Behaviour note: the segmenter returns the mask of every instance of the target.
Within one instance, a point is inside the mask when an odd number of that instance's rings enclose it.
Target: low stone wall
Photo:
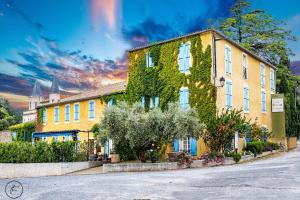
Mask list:
[[[0,163],[0,178],[11,178],[28,177],[49,176],[58,175],[62,175],[77,171],[94,167],[102,165],[100,161],[94,161],[92,162],[75,162],[53,163]]]
[[[173,170],[178,169],[178,167],[177,162],[164,162],[162,163],[127,163],[109,164],[103,164],[103,171],[104,173],[111,172],[132,172],[151,171],[156,171],[169,170]]]
[[[0,143],[3,142],[4,143],[5,142],[10,143],[8,142],[12,142],[12,138],[11,133],[10,131],[0,131]]]
[[[287,146],[288,150],[294,149],[297,148],[297,137],[290,137],[288,138],[287,139]]]

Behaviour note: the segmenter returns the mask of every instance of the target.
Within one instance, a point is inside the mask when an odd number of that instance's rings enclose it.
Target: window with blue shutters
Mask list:
[[[231,108],[232,106],[232,82],[228,80],[226,82],[226,106],[227,108]]]
[[[273,68],[271,68],[270,71],[270,88],[272,92],[275,92],[276,88],[275,79],[275,72]]]
[[[58,136],[54,136],[53,139],[55,142],[58,142]]]
[[[266,112],[266,92],[263,90],[261,93],[261,97],[262,103],[261,101],[262,105],[262,112]]]
[[[179,92],[179,103],[180,107],[185,108],[183,109],[188,109],[190,108],[189,101],[189,89],[187,88],[181,88]]]
[[[66,105],[65,110],[65,122],[69,122],[70,120],[70,105],[68,105],[70,104]]]
[[[111,97],[108,101],[107,106],[109,107],[114,105],[114,101]]]
[[[143,95],[141,98],[141,104],[144,108],[145,106],[145,97]]]
[[[178,61],[179,69],[180,72],[187,73],[189,72],[190,64],[191,66],[190,59],[190,44],[188,41],[187,43],[181,44],[179,47]]]
[[[57,123],[59,122],[59,107],[57,106],[55,107],[54,108],[54,122]]]
[[[248,86],[245,86],[244,89],[244,112],[247,113],[249,112],[249,91]]]
[[[160,97],[156,96],[154,98],[154,107],[157,108],[158,108],[159,104],[159,98]]]
[[[80,109],[79,111],[80,107],[79,109],[79,103],[75,103],[77,104],[74,104],[74,121],[77,122],[79,121],[79,115]]]
[[[230,47],[227,45],[225,45],[225,67],[226,75],[230,76],[231,75],[232,65],[231,51],[231,47]]]
[[[45,124],[46,122],[46,108],[42,108],[42,123]]]
[[[96,101],[93,100],[89,101],[89,111],[88,109],[89,115],[89,119],[92,120],[95,118],[95,102]]]
[[[154,65],[152,61],[152,58],[149,51],[148,53],[147,51],[146,56],[146,66],[149,67],[153,67]]]
[[[191,137],[190,138],[190,152],[192,156],[196,156],[197,154],[197,140],[195,138]]]
[[[179,140],[180,139],[176,138],[174,140],[173,148],[174,152],[179,152]]]
[[[261,76],[260,74],[261,80],[261,85],[264,89],[265,85],[265,66],[262,62],[261,65]]]

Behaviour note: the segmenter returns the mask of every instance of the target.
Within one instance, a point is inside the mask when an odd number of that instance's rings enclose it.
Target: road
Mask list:
[[[19,199],[42,200],[100,199],[194,199],[198,200],[207,199],[228,199],[232,200],[237,199],[253,199],[257,200],[262,199],[267,199],[300,200],[300,149],[274,157],[249,163],[240,164],[231,166],[225,166],[209,168],[180,170],[176,171],[133,173],[121,173],[88,175],[66,176],[59,176],[16,179],[23,184],[24,191],[23,194]],[[5,184],[11,180],[5,179],[0,180],[0,199],[9,199],[4,192]]]

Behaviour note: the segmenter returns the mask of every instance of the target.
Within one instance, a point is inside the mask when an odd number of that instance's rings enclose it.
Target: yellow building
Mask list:
[[[193,89],[189,88],[189,83],[200,75],[195,73],[195,62],[202,63],[198,60],[204,57],[196,58],[192,57],[198,53],[197,45],[193,46],[193,41],[200,39],[203,51],[208,50],[205,55],[211,55],[210,74],[210,84],[215,89],[211,89],[211,93],[216,92],[215,100],[212,98],[217,110],[221,111],[224,108],[232,108],[241,109],[246,117],[253,122],[257,122],[260,126],[272,131],[271,107],[271,94],[275,93],[275,68],[269,63],[226,37],[216,30],[209,29],[209,30],[202,31],[163,41],[153,44],[129,50],[129,74],[128,87],[131,83],[131,74],[136,74],[136,69],[139,63],[144,63],[146,69],[156,68],[159,72],[159,77],[166,77],[167,81],[174,82],[178,81],[174,77],[183,74],[186,81],[178,82],[179,85],[172,87],[174,91],[171,95],[167,94],[162,88],[161,92],[164,95],[169,95],[170,99],[174,97],[178,99],[179,103],[183,106],[194,106],[189,103],[196,105],[198,103],[207,104],[200,99],[196,103],[193,97]],[[174,151],[183,150],[190,151],[194,155],[199,156],[207,150],[202,140],[196,141],[191,138],[181,139],[174,142]],[[160,94],[156,94],[155,97],[145,94],[147,96],[142,96],[143,102],[145,102],[144,98],[156,99],[158,103]],[[245,143],[245,139],[240,139],[239,151]],[[213,114],[210,109],[202,116]],[[164,106],[165,100],[163,102],[159,102],[160,106]],[[153,53],[158,48],[160,52]],[[153,60],[159,56],[159,61]],[[201,81],[199,77],[199,84],[201,88]],[[211,95],[209,91],[206,95]],[[168,72],[166,68],[170,68]]]
[[[82,141],[93,140],[93,133],[91,132],[92,126],[100,121],[104,109],[107,105],[112,105],[114,100],[108,96],[112,95],[124,93],[126,86],[126,82],[121,82],[114,84],[108,85],[97,90],[93,91],[84,92],[80,94],[61,99],[51,102],[43,103],[38,106],[40,113],[40,121],[41,123],[38,129],[40,129],[33,133],[33,138],[37,139],[41,139],[45,141],[49,141],[53,140],[58,141],[77,140]],[[103,97],[109,98],[107,104]]]

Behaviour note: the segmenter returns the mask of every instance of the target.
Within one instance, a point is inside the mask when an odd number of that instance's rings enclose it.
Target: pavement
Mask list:
[[[113,173],[108,174],[104,174],[100,172],[87,175],[81,173],[62,176],[14,179],[21,183],[23,187],[23,195],[17,199],[35,200],[69,200],[78,199],[82,200],[91,199],[182,199],[186,200],[191,199],[200,200],[205,199],[232,200],[239,199],[246,200],[250,199],[260,200],[271,199],[296,200],[300,200],[300,149],[299,149],[273,157],[252,162],[235,165],[206,168],[156,172]],[[5,193],[5,185],[12,180],[6,179],[0,179],[0,199],[9,199]],[[91,170],[98,170],[96,168]]]

